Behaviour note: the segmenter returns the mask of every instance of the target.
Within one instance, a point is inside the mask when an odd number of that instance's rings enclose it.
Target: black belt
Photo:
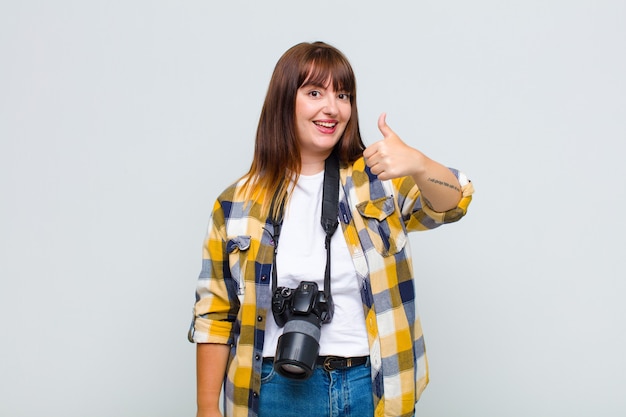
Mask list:
[[[352,367],[366,364],[369,360],[369,356],[353,357],[320,356],[316,360],[317,365],[322,365],[326,371],[345,369]]]

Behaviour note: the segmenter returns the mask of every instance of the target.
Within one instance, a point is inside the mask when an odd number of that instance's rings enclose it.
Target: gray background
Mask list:
[[[463,169],[473,180],[477,191],[468,217],[456,225],[412,236],[419,302],[431,365],[431,383],[417,407],[419,417],[493,416],[524,417],[623,416],[626,412],[624,237],[626,106],[626,2],[577,0],[365,2],[361,1],[65,1],[1,0],[0,11],[0,416],[192,416],[195,411],[194,346],[186,341],[205,227],[215,195],[249,167],[258,116],[273,66],[284,50],[301,41],[325,40],[345,51],[357,73],[362,130],[367,144],[379,139],[376,116],[386,110],[388,124],[407,142],[445,164]]]

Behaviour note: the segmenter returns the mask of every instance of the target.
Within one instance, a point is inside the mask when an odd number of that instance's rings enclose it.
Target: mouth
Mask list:
[[[313,123],[318,126],[326,128],[334,128],[339,123],[335,122],[319,121],[314,121]]]

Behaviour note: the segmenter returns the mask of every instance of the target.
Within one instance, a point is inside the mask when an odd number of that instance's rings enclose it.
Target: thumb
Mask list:
[[[384,138],[386,138],[393,134],[393,132],[386,122],[386,113],[381,113],[378,120],[378,127],[381,133],[383,134]]]

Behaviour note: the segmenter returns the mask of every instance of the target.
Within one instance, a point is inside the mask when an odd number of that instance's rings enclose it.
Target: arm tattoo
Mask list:
[[[453,184],[450,184],[446,182],[432,178],[428,177],[427,181],[440,185],[453,189],[459,192],[461,191],[460,188]]]

